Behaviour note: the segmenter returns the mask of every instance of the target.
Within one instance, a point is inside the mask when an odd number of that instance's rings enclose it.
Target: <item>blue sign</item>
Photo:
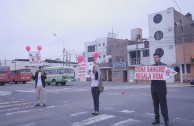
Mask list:
[[[126,67],[126,62],[121,62],[117,63],[113,63],[113,69],[125,69]]]

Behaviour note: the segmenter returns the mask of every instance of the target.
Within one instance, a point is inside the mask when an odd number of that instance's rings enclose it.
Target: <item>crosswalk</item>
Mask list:
[[[8,119],[13,121],[13,120],[18,118],[19,117],[27,117],[25,118],[21,118],[24,119],[17,124],[19,126],[33,126],[40,125],[38,126],[46,125],[45,122],[51,123],[50,122],[55,122],[55,120],[52,119],[58,118],[58,121],[60,121],[66,125],[64,126],[142,126],[149,125],[152,120],[154,120],[154,114],[152,113],[147,113],[141,114],[135,111],[136,110],[119,109],[108,107],[103,107],[101,111],[103,112],[98,115],[99,116],[92,116],[90,111],[81,111],[69,113],[64,117],[57,113],[63,110],[60,105],[52,105],[45,107],[34,108],[34,102],[23,100],[10,99],[5,101],[4,100],[0,100],[0,120]],[[43,122],[39,122],[35,120],[32,122],[33,121],[28,121],[29,118],[36,118],[37,115],[33,115],[32,113],[40,113],[44,114],[45,112],[44,118],[47,114],[46,111],[50,111],[52,113],[50,116],[48,121]],[[175,126],[190,125],[194,125],[194,120],[188,120],[179,118],[175,118],[172,122],[177,125]],[[11,125],[13,124],[9,121],[0,121],[0,125],[3,126]],[[145,120],[149,120],[146,123]],[[56,126],[58,123],[56,122]],[[162,124],[159,126],[163,126]],[[27,121],[24,120],[26,119]]]
[[[55,89],[57,88],[46,88],[46,92],[51,93],[61,93],[65,92],[63,93],[79,92],[90,91],[90,88],[88,87],[72,87],[68,88],[64,87],[66,88]],[[118,90],[128,90],[132,89],[136,90],[141,89],[146,89],[150,88],[150,85],[133,85],[131,86],[105,86],[105,91]],[[27,93],[34,93],[37,91],[34,88],[32,89],[20,90],[16,90],[16,92]],[[179,87],[186,87],[183,85],[168,85],[168,87],[174,88]],[[179,91],[181,90],[169,89],[167,90],[172,91]]]

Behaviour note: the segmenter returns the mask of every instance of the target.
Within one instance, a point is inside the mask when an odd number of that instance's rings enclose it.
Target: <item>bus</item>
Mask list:
[[[18,70],[12,70],[10,74],[10,82],[14,82],[16,84],[20,82],[24,83],[22,84],[27,84],[25,83],[32,80],[32,74],[30,69],[20,69]]]
[[[75,78],[75,74],[73,68],[69,67],[61,66],[56,66],[52,67],[48,67],[44,68],[44,70],[47,76],[47,79],[45,80],[46,84],[50,85],[53,84],[51,85],[56,85],[60,84],[62,85],[66,85],[67,82],[72,82]]]
[[[4,66],[0,66],[0,84],[4,86],[6,83],[9,83],[10,77],[10,67]]]

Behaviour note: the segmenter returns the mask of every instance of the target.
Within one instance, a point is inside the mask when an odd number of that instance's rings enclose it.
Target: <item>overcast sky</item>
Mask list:
[[[64,40],[65,44],[68,48],[68,50],[74,50],[77,52],[82,52],[84,49],[84,42],[89,41],[95,40],[95,38],[100,38],[107,37],[108,32],[112,31],[112,27],[114,28],[114,32],[119,34],[119,38],[126,39],[130,39],[130,33],[131,29],[138,28],[143,28],[143,37],[149,37],[148,30],[148,14],[149,14],[164,10],[170,7],[174,7],[177,11],[178,9],[176,5],[172,0],[0,0],[0,60],[4,60],[5,58],[9,60],[16,58],[28,58],[28,54],[25,48],[28,44],[31,48],[31,51],[37,51],[37,46],[41,45],[43,48],[41,52],[43,59],[49,58],[54,59],[58,58],[62,59],[62,49],[63,43],[57,38],[52,34],[55,34]],[[176,0],[181,8],[183,14],[186,14],[188,12],[194,14],[194,0]]]

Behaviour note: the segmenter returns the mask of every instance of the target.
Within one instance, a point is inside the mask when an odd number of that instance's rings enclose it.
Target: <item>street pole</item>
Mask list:
[[[16,69],[16,58],[15,60],[15,71]]]
[[[138,64],[138,40],[140,39],[140,35],[138,33],[136,36],[136,67]],[[136,78],[136,83],[137,85],[138,81]]]
[[[182,30],[181,35],[183,48],[184,62],[184,77],[186,83],[187,81],[187,74],[186,61],[186,53],[185,46],[184,33],[184,24],[183,15],[182,15],[180,7],[176,1],[177,0],[173,0],[173,1],[177,6],[179,10],[180,14],[181,22],[181,32]]]
[[[60,40],[63,44],[63,67],[64,65],[64,61],[65,51],[64,44],[64,40],[59,37],[55,34],[53,34],[54,36]]]

